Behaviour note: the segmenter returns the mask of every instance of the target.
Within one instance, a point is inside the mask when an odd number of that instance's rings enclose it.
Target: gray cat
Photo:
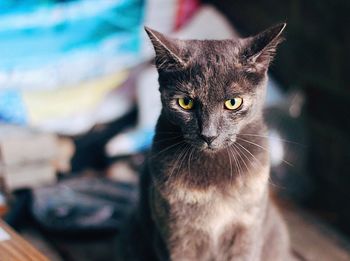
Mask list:
[[[268,180],[270,171],[267,138],[267,133],[262,114],[267,78],[267,71],[277,46],[282,40],[281,34],[287,24],[279,24],[253,37],[231,40],[183,40],[171,39],[152,29],[145,28],[153,44],[156,54],[155,63],[158,70],[161,98],[163,108],[157,124],[152,150],[141,179],[141,194],[139,207],[131,217],[121,235],[118,253],[120,260],[193,260],[208,261],[244,260],[285,261],[291,259],[288,234],[284,222],[269,197]]]

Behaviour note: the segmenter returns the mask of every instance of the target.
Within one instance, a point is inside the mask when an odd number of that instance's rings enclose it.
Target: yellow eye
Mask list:
[[[189,110],[193,108],[194,104],[193,100],[187,97],[183,98],[180,98],[178,99],[178,103],[180,107],[186,110]]]
[[[236,110],[240,108],[243,102],[243,99],[238,97],[231,99],[225,101],[225,108],[229,110]]]

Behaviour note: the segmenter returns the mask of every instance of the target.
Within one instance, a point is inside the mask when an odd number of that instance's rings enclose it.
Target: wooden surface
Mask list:
[[[300,260],[307,261],[350,261],[350,243],[332,228],[308,213],[300,209],[293,207],[281,208],[289,230],[291,241],[292,249],[300,257]]]
[[[51,235],[44,236],[37,232],[33,233],[34,227],[29,230],[23,232],[22,236],[29,242],[46,254],[50,259],[46,258],[25,241],[11,231],[12,240],[8,241],[0,241],[0,261],[25,261],[29,260],[36,261],[42,261],[46,260],[55,261],[61,261],[65,260],[76,261],[90,261],[113,260],[114,256],[114,243],[115,239],[111,235],[77,238],[76,237],[58,238]],[[345,240],[340,234],[328,225],[309,213],[299,208],[286,204],[281,204],[281,209],[289,229],[293,251],[297,253],[301,261],[350,261],[350,242]],[[0,222],[0,227],[4,227],[8,231],[8,227]]]
[[[47,261],[49,260],[26,241],[23,239],[16,233],[6,224],[0,220],[0,234],[3,236],[0,236],[0,260],[3,261]]]

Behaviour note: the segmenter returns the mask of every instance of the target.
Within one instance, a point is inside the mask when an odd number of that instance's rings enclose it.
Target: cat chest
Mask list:
[[[221,241],[223,237],[231,237],[225,234],[229,233],[234,234],[233,227],[242,226],[250,226],[254,221],[256,214],[252,209],[247,209],[242,203],[242,202],[233,196],[225,199],[215,193],[208,191],[202,194],[200,192],[190,191],[192,192],[186,191],[178,192],[180,195],[176,196],[178,201],[180,196],[183,201],[179,201],[176,203],[178,226],[184,234],[189,235],[193,232],[195,234],[199,231],[204,234],[209,241],[210,248],[214,253],[219,250]]]
[[[202,229],[208,234],[212,244],[214,250],[218,249],[219,245],[220,239],[225,232],[228,233],[232,232],[227,230],[235,225],[235,224],[240,222],[239,217],[238,211],[234,209],[232,205],[221,202],[221,204],[210,209],[206,217],[203,221],[202,225]]]
[[[232,238],[235,234],[235,229],[242,227],[249,227],[253,225],[256,219],[259,208],[255,207],[247,208],[238,202],[227,201],[229,202],[221,202],[217,205],[211,208],[211,210],[203,221],[202,229],[206,231],[212,240],[215,248],[218,248],[222,238]]]

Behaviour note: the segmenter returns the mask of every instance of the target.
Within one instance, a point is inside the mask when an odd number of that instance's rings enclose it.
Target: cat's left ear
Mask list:
[[[183,69],[187,66],[187,62],[181,57],[181,40],[172,39],[168,37],[157,31],[147,27],[144,28],[149,37],[153,45],[156,54],[155,61],[156,66],[158,70],[167,71],[174,71]]]
[[[244,62],[249,64],[258,71],[267,70],[267,69],[275,54],[277,46],[280,43],[285,39],[281,36],[286,26],[286,23],[281,23],[269,28],[255,36],[245,39],[245,41],[242,56],[245,61]]]

